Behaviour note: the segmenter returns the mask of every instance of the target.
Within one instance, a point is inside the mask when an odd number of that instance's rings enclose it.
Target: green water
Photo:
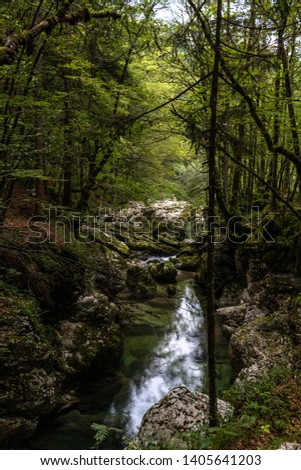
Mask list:
[[[94,422],[121,429],[121,434],[131,438],[136,434],[144,413],[173,387],[184,385],[193,391],[206,390],[206,344],[203,311],[193,289],[192,274],[180,273],[177,280],[177,296],[170,298],[164,294],[165,288],[161,287],[161,296],[145,303],[130,304],[128,316],[136,323],[124,328],[124,352],[120,368],[113,377],[103,379],[97,378],[97,370],[94,376],[80,385],[79,396],[80,400],[76,408],[43,423],[28,444],[30,449],[88,449],[94,445],[93,434],[90,425]],[[231,373],[227,352],[227,343],[217,329],[217,370],[219,395],[229,384]],[[120,439],[113,439],[106,448],[121,448],[123,444]]]

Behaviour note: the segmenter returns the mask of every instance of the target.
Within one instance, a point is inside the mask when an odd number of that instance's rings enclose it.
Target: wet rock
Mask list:
[[[126,284],[131,297],[137,299],[149,299],[153,298],[156,294],[157,286],[150,273],[147,266],[140,265],[136,264],[128,268],[127,275],[127,279]]]
[[[189,271],[197,271],[200,265],[200,257],[197,255],[193,256],[182,256],[178,257],[173,260],[175,266],[178,270]]]
[[[177,270],[174,265],[171,261],[167,261],[165,262],[149,263],[149,270],[152,276],[155,280],[156,281],[160,283],[172,283],[176,281],[177,271]]]
[[[202,393],[192,393],[185,386],[175,388],[147,411],[143,418],[141,426],[137,437],[132,444],[132,448],[141,448],[146,449],[154,447],[171,446],[178,449],[185,449],[186,444],[185,439],[185,435],[192,431],[198,431],[203,425],[208,425],[209,407],[209,397]],[[232,414],[233,410],[230,404],[218,399],[218,410],[221,420],[227,420]]]

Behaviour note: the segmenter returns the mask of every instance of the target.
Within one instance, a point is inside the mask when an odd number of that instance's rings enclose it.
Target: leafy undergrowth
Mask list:
[[[188,438],[190,448],[199,449],[277,449],[282,442],[301,442],[301,370],[287,370],[276,368],[266,376],[261,382],[246,384],[243,389],[234,386],[225,394],[224,398],[233,404],[235,408],[234,417],[226,424],[217,428],[203,429],[201,433],[191,433]]]

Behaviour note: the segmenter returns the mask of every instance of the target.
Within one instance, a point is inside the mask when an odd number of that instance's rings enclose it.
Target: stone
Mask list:
[[[288,442],[283,442],[279,448],[279,450],[301,450],[301,444],[299,443],[293,442],[295,443]]]
[[[185,449],[185,435],[192,431],[199,431],[201,427],[209,424],[209,396],[202,393],[193,393],[183,386],[173,389],[157,403],[150,408],[143,417],[141,426],[137,437],[132,444],[133,448],[149,449],[154,447],[171,446],[178,449]],[[218,411],[221,422],[230,418],[233,412],[231,405],[221,400],[218,400]]]
[[[37,427],[38,421],[35,419],[28,419],[23,417],[17,416],[6,416],[0,418],[0,436],[1,448],[9,447],[13,444],[21,442],[33,434]]]
[[[97,291],[87,293],[79,297],[76,305],[76,313],[74,317],[79,321],[92,321],[96,323],[102,324],[114,321],[117,315],[117,308],[115,304],[111,302],[107,296]]]
[[[67,377],[77,377],[88,372],[92,366],[97,367],[99,375],[104,375],[109,372],[110,366],[115,366],[121,356],[122,343],[118,326],[113,324],[106,325],[101,328],[97,328],[93,325],[81,322],[61,321],[59,325],[57,337],[57,352],[61,367]]]
[[[230,337],[235,331],[247,321],[252,320],[256,318],[263,318],[266,314],[256,306],[243,303],[239,305],[226,307],[217,309],[216,312],[217,317],[221,326],[222,331],[226,337]]]
[[[178,270],[189,271],[197,271],[200,265],[200,257],[197,255],[193,256],[181,256],[174,259],[173,260],[175,266]]]
[[[135,299],[149,299],[153,298],[156,294],[157,286],[150,273],[147,266],[140,265],[138,264],[134,264],[128,268],[126,285],[131,297]]]
[[[270,317],[258,318],[245,324],[237,329],[231,336],[229,349],[230,356],[234,371],[237,375],[241,371],[240,380],[244,377],[248,377],[251,371],[253,377],[261,375],[276,364],[279,366],[289,364],[293,357],[294,351],[294,346],[289,338],[285,336],[281,333],[277,332]],[[249,370],[252,365],[253,369]]]
[[[149,263],[149,270],[154,280],[160,283],[172,283],[176,281],[177,271],[177,270],[174,265],[171,261],[167,261],[165,262]]]

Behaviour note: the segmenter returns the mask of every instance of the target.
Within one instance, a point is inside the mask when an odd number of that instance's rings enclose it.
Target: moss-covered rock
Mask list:
[[[198,270],[201,261],[199,256],[198,255],[192,256],[186,256],[182,255],[172,260],[176,268],[180,270],[193,272]]]
[[[139,299],[149,299],[153,298],[156,294],[157,286],[155,282],[152,278],[147,266],[137,265],[132,265],[127,272],[127,280],[126,282],[127,288],[132,298]]]
[[[134,251],[140,251],[148,253],[156,254],[161,255],[172,255],[176,253],[177,248],[173,247],[162,242],[157,242],[154,240],[149,240],[151,239],[146,240],[130,237],[127,243],[130,249]]]
[[[126,258],[130,255],[130,250],[126,243],[125,243],[112,235],[107,233],[103,231],[98,231],[96,232],[95,233],[95,241],[104,245],[108,248],[113,251],[115,251],[121,255],[122,256]]]
[[[3,294],[0,294],[0,307],[1,311],[0,326],[1,333],[0,340],[0,372],[2,379],[0,389],[0,413],[3,426],[0,435],[3,443],[9,443],[11,439],[22,440],[22,433],[27,436],[36,428],[37,418],[50,412],[60,403],[61,374],[58,370],[55,352],[47,338],[46,332],[41,320],[41,313],[35,299],[20,293],[15,289],[2,284]]]
[[[73,323],[68,321],[64,321],[59,324],[57,335],[57,348],[58,358],[65,375],[69,377],[77,377],[88,372],[92,366],[97,366],[99,375],[106,375],[113,366],[117,364],[120,358],[122,347],[122,342],[118,326],[114,324],[107,325],[102,328],[95,328],[95,326],[79,322]]]
[[[168,261],[164,262],[155,262],[149,263],[149,269],[152,276],[155,280],[156,281],[160,283],[172,283],[176,281],[177,271],[177,270],[174,265],[171,261]]]

